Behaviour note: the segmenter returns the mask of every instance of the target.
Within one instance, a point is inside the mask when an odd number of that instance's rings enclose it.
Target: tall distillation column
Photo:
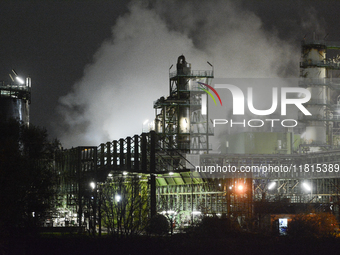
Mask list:
[[[313,116],[302,116],[300,120],[306,122],[306,131],[304,136],[305,144],[308,145],[310,152],[319,151],[321,147],[326,146],[328,141],[327,138],[328,131],[327,120],[327,114],[328,116],[327,108],[329,104],[329,88],[326,83],[327,73],[327,69],[325,65],[322,65],[326,59],[326,46],[323,41],[318,41],[314,38],[310,41],[302,41],[302,61],[300,67],[300,74],[303,86],[309,90],[311,94],[311,100],[307,103],[305,105],[307,109]]]
[[[195,135],[201,137],[200,142],[207,143],[207,135],[213,135],[209,132],[208,123],[205,118],[205,125],[206,129],[203,133],[202,129],[195,128],[195,127],[202,124],[202,118],[196,116],[201,115],[196,113],[195,118],[193,116],[193,109],[201,109],[201,98],[202,90],[197,89],[198,85],[197,81],[208,84],[213,77],[213,71],[203,70],[191,70],[191,64],[186,62],[186,58],[182,55],[177,58],[176,71],[169,74],[169,96],[166,98],[162,97],[153,104],[156,111],[155,126],[156,133],[163,136],[164,140],[163,148],[168,149],[176,149],[176,150],[188,153],[192,148],[192,140]],[[208,150],[208,144],[197,148],[197,150]],[[197,134],[194,130],[202,130],[201,134]],[[201,139],[203,135],[205,138]]]
[[[29,105],[31,101],[31,78],[27,77],[25,81],[20,78],[14,70],[11,70],[15,76],[14,78],[10,73],[10,75],[12,82],[10,83],[4,81],[0,82],[0,118],[9,120],[8,119],[12,118],[21,121],[28,126],[29,122]]]

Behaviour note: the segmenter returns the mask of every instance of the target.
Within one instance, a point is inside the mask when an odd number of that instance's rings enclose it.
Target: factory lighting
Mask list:
[[[116,202],[120,202],[121,198],[122,197],[118,194],[114,196],[116,197],[115,198]]]
[[[20,84],[24,84],[25,83],[23,79],[18,76],[17,72],[13,69],[12,68],[12,72],[15,76],[15,78]],[[9,75],[13,82],[14,82],[14,80],[11,74],[9,74]]]
[[[268,185],[268,190],[272,190],[276,185],[276,182],[273,182]]]
[[[20,84],[24,84],[25,83],[23,79],[17,76],[16,79]]]
[[[202,213],[199,211],[193,211],[192,214],[195,215],[200,215]]]
[[[169,172],[169,174],[171,177],[174,173],[173,172]]]
[[[239,191],[243,191],[244,189],[244,187],[241,183],[239,186],[238,184],[238,189]]]
[[[307,191],[311,191],[311,185],[305,182],[302,183],[303,188]]]
[[[148,130],[148,126],[145,125],[147,125],[149,121],[147,118],[143,123],[142,126],[142,132],[144,132],[144,126],[146,126],[146,130],[147,128]]]
[[[124,177],[125,176],[129,173],[125,171],[123,173]]]
[[[161,214],[167,215],[165,214],[171,215],[175,215],[178,213],[172,210],[167,210],[169,211],[162,211]]]
[[[96,185],[93,181],[92,183],[91,181],[90,186],[92,189],[95,189]]]

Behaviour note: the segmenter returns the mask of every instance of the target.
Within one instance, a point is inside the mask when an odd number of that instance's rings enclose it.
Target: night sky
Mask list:
[[[60,138],[65,147],[84,145],[93,145],[141,132],[143,120],[153,118],[152,102],[168,93],[168,72],[170,65],[175,63],[179,55],[184,54],[196,69],[210,69],[205,65],[207,60],[215,65],[215,76],[223,77],[286,76],[298,76],[300,41],[306,35],[310,37],[314,30],[321,39],[328,34],[327,40],[340,40],[340,1],[330,0],[312,1],[308,0],[292,1],[255,0],[243,1],[187,1],[136,1],[129,3],[123,0],[107,1],[14,1],[0,1],[0,24],[1,46],[0,80],[9,81],[8,73],[14,68],[20,76],[32,78],[31,124],[47,127],[50,136]],[[249,64],[264,59],[270,64]],[[272,64],[282,61],[281,65],[274,70]]]

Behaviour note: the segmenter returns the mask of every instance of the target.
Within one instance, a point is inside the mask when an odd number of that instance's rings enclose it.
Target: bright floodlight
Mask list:
[[[123,173],[124,177],[125,176],[129,173],[125,171]]]
[[[195,215],[200,215],[202,213],[199,211],[193,211],[192,214]]]
[[[115,197],[115,199],[118,203],[119,201],[120,203],[121,197],[118,193]]]
[[[169,174],[171,177],[174,173],[173,172],[169,172]]]
[[[311,191],[311,186],[307,183],[305,182],[301,184],[303,185],[303,186],[306,191]]]
[[[164,215],[168,214],[171,215],[175,215],[178,213],[172,210],[167,210],[169,211],[162,211],[161,214],[166,214]]]
[[[241,183],[238,187],[239,192],[240,191],[243,191],[244,187]]]
[[[91,181],[90,186],[92,189],[95,189],[96,185],[93,181],[92,183]]]
[[[268,189],[271,190],[276,186],[276,182],[273,182],[268,185]]]
[[[16,79],[20,84],[24,84],[24,80],[21,78],[17,76]]]

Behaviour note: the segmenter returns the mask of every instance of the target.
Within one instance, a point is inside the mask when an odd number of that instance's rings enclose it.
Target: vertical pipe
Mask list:
[[[96,214],[97,216],[97,182],[98,178],[97,169],[97,158],[98,154],[97,151],[97,147],[96,147],[94,148],[93,149],[93,165],[94,171],[95,189],[93,190],[94,192],[94,199],[93,204],[94,202],[93,213],[93,235],[95,235],[96,231],[96,227],[97,219]]]
[[[117,170],[117,160],[118,156],[117,149],[118,143],[115,139],[113,142],[113,169],[116,170]]]
[[[107,166],[111,166],[111,157],[112,159],[111,150],[111,144],[112,143],[108,142],[106,144],[106,152],[107,162]]]
[[[139,171],[139,137],[140,136],[136,135],[134,137],[134,171],[137,172]]]
[[[151,180],[150,190],[151,204],[150,202],[151,210],[151,216],[152,218],[155,214],[156,216],[156,174],[155,176],[156,168],[156,148],[155,150],[156,144],[156,135],[155,131],[151,131],[150,134],[151,138],[150,145],[150,182]]]
[[[75,154],[76,158],[77,166],[76,165],[77,173],[78,191],[78,216],[79,228],[79,232],[82,233],[82,213],[83,215],[82,208],[82,185],[81,167],[81,148],[78,147],[77,149],[77,153]]]
[[[119,169],[121,170],[124,169],[125,165],[124,154],[124,139],[122,138],[119,140],[120,144],[120,150],[119,154],[121,155],[119,155],[120,161],[120,165]]]
[[[131,137],[127,137],[126,140],[126,145],[127,149],[126,154],[126,169],[129,171],[131,171]]]
[[[142,172],[145,173],[147,172],[147,142],[146,133],[142,133],[141,150],[142,155],[141,162]]]
[[[104,159],[105,155],[104,150],[105,152],[105,144],[103,143],[101,144],[100,145],[100,152],[101,150],[100,159],[100,166],[104,166],[105,164]]]

